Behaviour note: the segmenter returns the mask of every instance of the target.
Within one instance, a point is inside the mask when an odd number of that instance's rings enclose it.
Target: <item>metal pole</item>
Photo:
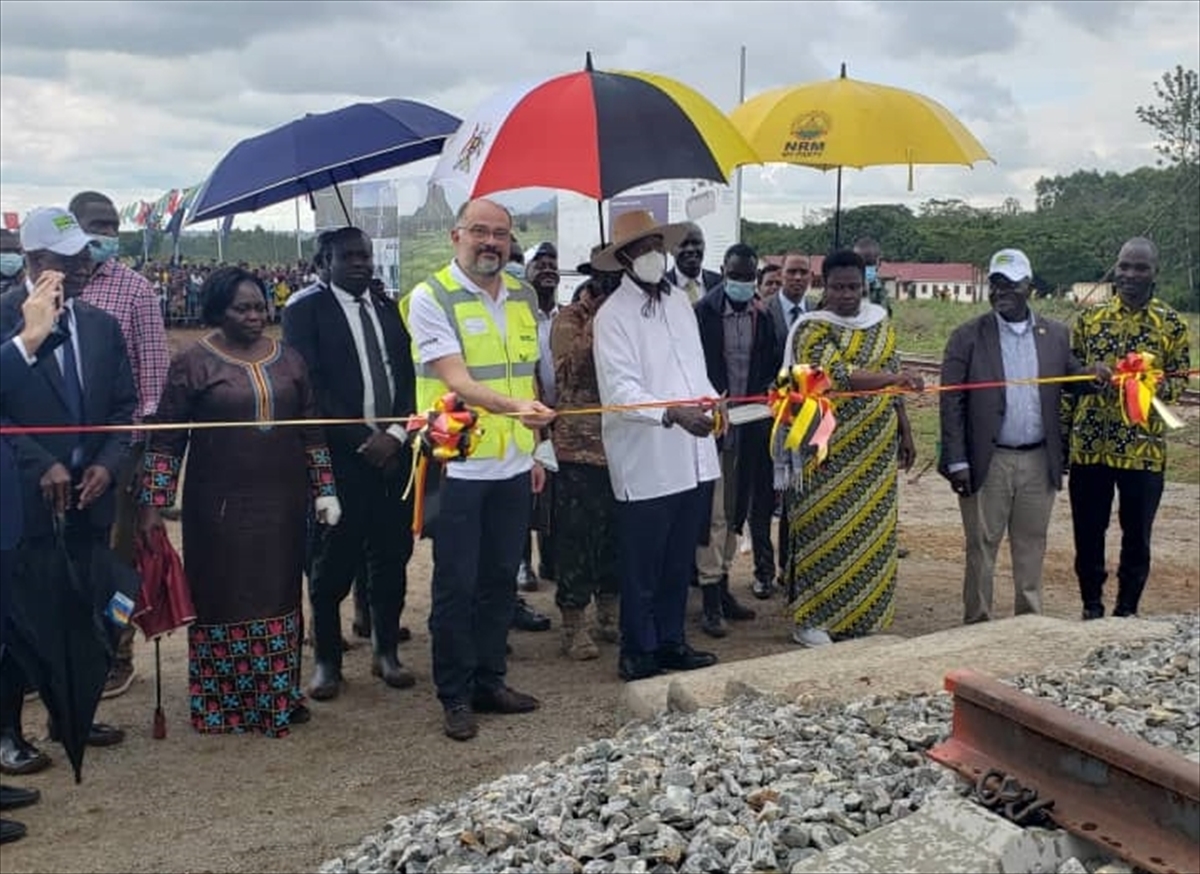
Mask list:
[[[835,212],[835,223],[834,246],[835,251],[840,247],[840,218],[842,187],[842,166],[837,167],[837,190]]]
[[[298,196],[294,201],[295,213],[295,237],[296,243],[297,261],[302,260],[301,236],[300,221],[300,201]]]
[[[736,220],[735,241],[740,242],[741,238],[742,204],[742,170],[739,166],[735,172],[734,186],[735,190],[735,200]],[[745,88],[747,51],[744,45],[740,48],[739,71],[738,98],[739,105],[745,101]]]
[[[217,260],[218,264],[224,264],[223,252],[222,229],[223,219],[219,219],[216,221],[217,227]]]

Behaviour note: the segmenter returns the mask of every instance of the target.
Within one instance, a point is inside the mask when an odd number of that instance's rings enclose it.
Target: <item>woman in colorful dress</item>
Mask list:
[[[266,291],[255,275],[232,266],[212,272],[201,291],[204,322],[217,329],[174,357],[155,420],[180,424],[180,429],[151,432],[144,463],[142,528],[163,524],[158,511],[173,505],[184,454],[188,458],[182,514],[184,564],[198,618],[188,631],[190,708],[193,727],[201,733],[261,732],[272,737],[286,736],[289,726],[309,720],[300,682],[302,573],[305,555],[306,510],[311,493],[318,521],[335,526],[340,515],[329,454],[321,428],[265,425],[214,429],[188,428],[189,423],[230,421],[247,423],[315,417],[315,400],[301,355],[266,335]]]
[[[863,636],[891,625],[897,565],[897,465],[908,471],[915,459],[915,448],[902,400],[890,393],[835,399],[836,428],[830,438],[826,460],[818,464],[814,455],[805,455],[787,487],[790,563],[788,584],[795,623],[792,640],[803,646],[821,646],[842,638]],[[824,293],[822,309],[799,315],[788,341],[792,362],[820,367],[832,381],[831,391],[922,390],[921,376],[899,369],[894,331],[885,309],[864,299],[865,264],[852,250],[831,253],[823,262]]]

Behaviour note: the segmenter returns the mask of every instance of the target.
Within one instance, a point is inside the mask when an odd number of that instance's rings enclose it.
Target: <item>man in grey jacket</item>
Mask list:
[[[1103,364],[1084,368],[1072,354],[1068,329],[1064,324],[1035,315],[1028,305],[1033,273],[1027,256],[1017,249],[1004,249],[994,255],[989,266],[989,300],[993,310],[962,325],[951,334],[943,358],[941,385],[1004,382],[1002,387],[947,391],[940,394],[941,450],[939,469],[959,498],[965,536],[964,623],[984,622],[991,618],[995,559],[1001,541],[1007,531],[1012,558],[1015,614],[1041,613],[1042,571],[1048,527],[1056,492],[1061,488],[1065,456],[1059,409],[1063,389],[1080,390],[1097,385],[1086,381],[1034,383],[1039,379],[1092,375],[1098,382],[1112,377]]]

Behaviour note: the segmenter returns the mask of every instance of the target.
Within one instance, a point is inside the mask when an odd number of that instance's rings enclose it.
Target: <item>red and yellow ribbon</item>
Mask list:
[[[768,397],[768,405],[774,414],[770,438],[771,451],[774,455],[777,435],[782,427],[788,428],[782,447],[788,451],[796,451],[805,445],[815,447],[818,464],[828,455],[828,442],[836,426],[832,402],[826,395],[832,384],[827,374],[820,368],[798,363],[789,370],[785,368],[781,370]]]
[[[1150,410],[1153,404],[1156,389],[1163,376],[1163,370],[1154,367],[1155,356],[1148,352],[1131,352],[1118,362],[1113,376],[1120,393],[1120,405],[1123,418],[1126,424],[1135,424],[1148,427]]]
[[[429,459],[444,463],[470,458],[484,433],[479,426],[479,414],[468,406],[454,393],[450,392],[437,399],[432,410],[421,417],[412,417],[407,426],[413,451],[413,465],[403,499],[415,490],[412,531],[418,536],[423,532],[424,501]]]

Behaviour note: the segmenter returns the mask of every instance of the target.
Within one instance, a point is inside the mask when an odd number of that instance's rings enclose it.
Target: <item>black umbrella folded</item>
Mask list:
[[[67,549],[67,523],[60,517],[56,522],[54,537],[27,543],[21,547],[20,564],[12,587],[9,650],[42,698],[79,783],[86,742],[112,662],[116,639],[122,624],[127,623],[139,585],[136,573],[116,560],[104,544],[95,544],[73,559]]]

